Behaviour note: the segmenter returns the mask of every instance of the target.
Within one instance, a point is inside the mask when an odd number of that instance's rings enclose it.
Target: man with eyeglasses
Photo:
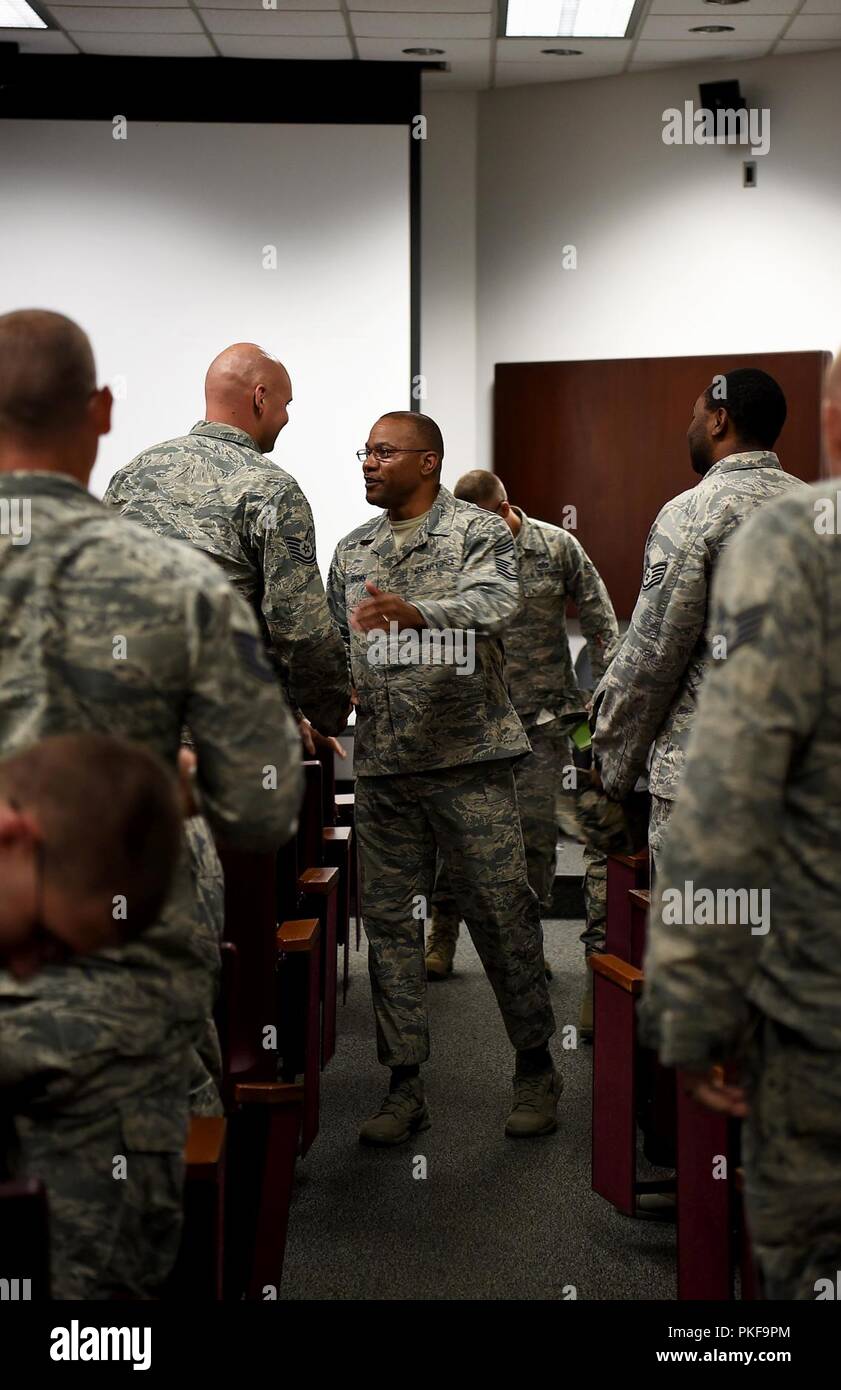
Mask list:
[[[586,639],[592,673],[597,680],[604,673],[608,653],[619,633],[614,611],[602,579],[583,547],[569,530],[533,519],[510,503],[500,478],[486,470],[472,470],[458,480],[453,495],[500,516],[513,533],[523,604],[505,630],[506,681],[513,704],[529,736],[533,752],[516,766],[517,794],[530,881],[545,914],[550,909],[555,870],[558,818],[573,835],[581,835],[573,795],[563,796],[562,766],[571,762],[570,734],[585,720],[589,696],[579,688],[570,653],[566,620],[567,601],[574,600]],[[426,960],[428,979],[443,979],[451,972],[459,931],[459,920],[443,868],[436,889]],[[602,949],[606,916],[606,856],[585,842],[584,888],[586,923],[582,939],[587,954]],[[592,1036],[592,989],[585,988],[579,1024],[581,1036]]]
[[[555,1025],[543,971],[542,932],[537,899],[529,885],[511,765],[530,748],[505,687],[501,633],[521,602],[512,533],[499,518],[455,498],[440,483],[444,444],[437,423],[422,414],[396,411],[377,420],[360,455],[367,502],[383,511],[338,543],[328,581],[329,606],[347,644],[358,702],[355,741],[356,821],[379,1061],[391,1069],[390,1088],[377,1114],[362,1124],[360,1141],[376,1145],[397,1145],[431,1123],[419,1069],[429,1053],[423,930],[439,852],[445,853],[457,902],[488,976],[516,1054],[513,1105],[505,1127],[510,1137],[533,1137],[553,1132],[562,1083],[547,1046]],[[458,637],[475,646],[473,666],[455,664]]]
[[[299,724],[306,751],[314,753],[312,729],[329,738],[343,730],[351,704],[344,649],[329,616],[317,560],[311,507],[296,480],[267,457],[287,423],[292,394],[291,378],[283,364],[255,344],[239,343],[226,348],[211,363],[205,379],[205,417],[186,435],[146,449],[113,476],[102,500],[128,518],[164,536],[186,541],[214,561],[253,608],[268,654]],[[332,747],[343,756],[340,744],[331,738]]]
[[[86,491],[101,436],[109,432],[112,402],[108,387],[97,388],[92,346],[78,325],[58,313],[27,310],[0,316],[0,516],[27,523],[0,529],[0,756],[19,753],[43,736],[73,731],[116,735],[140,744],[175,771],[184,723],[192,733],[196,757],[194,842],[212,847],[211,832],[234,848],[272,851],[294,831],[301,794],[300,741],[248,605],[207,558],[120,518]],[[210,1068],[213,1010],[220,966],[216,927],[199,908],[198,862],[182,842],[171,893],[152,927],[94,955],[47,965],[24,981],[0,969],[0,1053],[8,1075],[23,1074],[12,1094],[19,1172],[41,1177],[48,1186],[52,1288],[56,1299],[156,1297],[177,1256],[182,1212],[183,1152],[190,1109],[220,1108]],[[115,920],[145,920],[142,881],[127,871],[112,908]],[[46,841],[46,862],[36,924],[41,939],[57,935],[50,845]],[[127,853],[143,851],[143,823],[126,827]],[[97,834],[95,802],[84,817],[91,838]]]

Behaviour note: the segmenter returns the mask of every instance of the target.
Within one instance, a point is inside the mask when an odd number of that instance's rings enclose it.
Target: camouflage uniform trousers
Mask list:
[[[665,837],[669,823],[675,804],[674,799],[665,799],[652,794],[649,821],[649,833],[648,837],[652,871],[656,873],[658,857],[662,852]]]
[[[511,760],[505,759],[420,773],[356,778],[356,822],[360,859],[363,919],[369,944],[369,965],[380,1062],[391,1067],[421,1063],[429,1056],[429,1043],[424,950],[424,920],[434,888],[437,852],[445,852],[455,899],[495,993],[511,1043],[518,1051],[540,1046],[555,1032],[555,1022],[543,972],[542,937],[538,900],[529,886]]]
[[[841,1055],[811,1048],[801,1036],[767,1018],[761,1019],[749,1050],[746,1073],[750,1112],[744,1124],[743,1143],[747,1214],[754,1254],[766,1298],[777,1300],[815,1300],[817,1280],[828,1279],[835,1291],[841,1266]]]
[[[157,1297],[176,1260],[181,1236],[185,1145],[188,1123],[188,1079],[191,1055],[188,1036],[176,1030],[164,1049],[154,1022],[142,1013],[143,992],[124,988],[109,972],[72,972],[58,965],[41,972],[36,990],[24,984],[17,995],[5,996],[0,1007],[4,1056],[2,1070],[13,1082],[6,1096],[12,1121],[5,1167],[12,1178],[39,1177],[46,1185],[50,1216],[51,1296],[63,1300]]]
[[[30,1128],[23,1145],[27,1174],[42,1177],[47,1187],[50,1216],[51,1297],[62,1300],[156,1299],[175,1264],[181,1239],[186,1127],[179,1147],[175,1148],[161,1130],[132,1110],[117,1111],[69,1130],[42,1136]],[[155,1103],[170,1101],[168,1124],[187,1109],[183,1094],[158,1092]],[[114,1161],[120,1155],[125,1161],[125,1176],[115,1175]]]
[[[558,720],[527,729],[533,751],[515,763],[514,773],[529,883],[537,896],[542,915],[549,916],[555,872],[558,826],[575,838],[585,838],[577,817],[573,790],[564,786],[564,768],[572,765],[571,743],[562,724]],[[584,890],[586,926],[580,938],[587,954],[603,949],[606,918],[607,857],[589,845],[584,839]],[[441,918],[455,919],[457,935],[457,912],[446,869],[441,863],[432,904]]]
[[[185,822],[192,881],[200,912],[209,929],[208,938],[215,946],[215,955],[207,963],[214,984],[214,992],[218,991],[221,969],[221,956],[218,949],[224,935],[224,875],[209,825],[201,817],[195,816]],[[189,1086],[190,1110],[192,1114],[204,1116],[221,1116],[224,1112],[220,1096],[222,1076],[222,1062],[217,1031],[213,1018],[205,1020],[203,1036],[197,1044],[193,1057]]]

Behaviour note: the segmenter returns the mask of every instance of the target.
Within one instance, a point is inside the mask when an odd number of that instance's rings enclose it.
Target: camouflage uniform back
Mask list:
[[[710,578],[721,554],[739,525],[759,506],[805,484],[783,471],[775,452],[749,451],[730,455],[716,462],[695,486],[666,503],[653,524],[647,541],[641,590],[629,626],[594,697],[594,752],[606,793],[619,801],[627,797],[645,771],[651,749],[648,779],[652,800],[650,844],[653,855],[659,852],[679,786],[700,686],[708,666],[707,615]]]
[[[712,662],[702,690],[652,913],[640,1022],[644,1040],[659,1047],[663,1062],[700,1070],[729,1057],[742,1058],[751,1108],[743,1130],[747,1204],[754,1247],[768,1298],[814,1299],[827,1279],[834,1290],[841,1265],[841,832],[841,538],[834,529],[840,479],[798,492],[767,507],[747,523],[723,560],[713,587],[711,631],[726,639],[726,659]],[[675,889],[683,896],[688,882],[694,890],[767,892],[767,922],[755,911],[750,924],[719,912],[716,925],[666,924],[663,910]],[[832,529],[816,530],[825,515],[832,516]]]
[[[161,535],[185,541],[212,558],[250,605],[260,625],[267,651],[293,708],[299,707],[323,734],[334,734],[344,726],[349,700],[345,653],[329,614],[317,562],[311,509],[296,480],[262,454],[250,434],[233,426],[201,420],[188,435],[160,444],[141,454],[112,477],[103,500],[126,517]]]
[[[103,730],[142,743],[174,768],[182,725],[188,719],[196,741],[204,810],[215,831],[233,840],[277,844],[293,825],[300,792],[298,738],[264,654],[252,615],[215,568],[183,546],[161,541],[110,513],[70,478],[52,474],[14,473],[0,477],[0,497],[25,497],[32,506],[31,541],[25,546],[0,536],[0,753],[15,751],[49,734],[78,730]],[[219,926],[197,910],[196,868],[184,846],[171,897],[158,924],[127,946],[46,970],[23,984],[0,972],[0,1076],[16,1109],[20,1167],[45,1176],[51,1204],[54,1292],[60,1298],[106,1297],[118,1291],[140,1297],[153,1291],[177,1250],[188,1080],[215,1001]],[[269,762],[278,767],[278,792],[263,791],[260,770]],[[125,1181],[111,1176],[116,1155],[128,1159]],[[192,833],[209,844],[209,831],[196,822]]]

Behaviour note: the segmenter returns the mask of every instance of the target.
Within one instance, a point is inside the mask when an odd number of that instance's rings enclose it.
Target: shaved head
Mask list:
[[[223,350],[213,361],[208,369],[205,382],[206,420],[234,425],[250,434],[264,453],[273,449],[277,436],[288,420],[287,408],[293,396],[288,372],[279,360],[254,343],[236,343]]]
[[[93,352],[87,336],[77,324],[60,313],[29,308],[0,316],[0,472],[21,471],[53,472],[69,475],[86,486],[96,457],[99,438],[110,430],[112,397],[108,387],[97,388]]]
[[[0,433],[16,435],[25,439],[47,436],[78,425],[83,418],[88,400],[97,387],[93,353],[88,338],[78,325],[64,315],[42,310],[22,310],[0,316]]]
[[[506,491],[498,476],[484,469],[476,469],[468,472],[459,479],[454,488],[454,494],[457,499],[469,502],[488,510],[497,510],[503,502],[507,501]]]

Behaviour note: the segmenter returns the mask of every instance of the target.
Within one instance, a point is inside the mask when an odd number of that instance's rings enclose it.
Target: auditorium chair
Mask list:
[[[301,809],[298,833],[298,915],[318,918],[321,933],[320,975],[321,1023],[321,1065],[325,1067],[335,1054],[336,1032],[337,974],[337,940],[339,929],[339,909],[341,901],[340,867],[325,864],[323,774],[321,761],[308,760],[303,763],[305,778],[305,792]]]
[[[350,893],[351,912],[355,919],[355,948],[360,949],[361,932],[361,917],[358,857],[358,843],[351,862],[352,870]],[[337,821],[340,826],[347,826],[353,830],[356,844],[355,819],[355,792],[337,792],[335,799]]]
[[[343,957],[342,986],[342,1000],[346,1003],[349,977],[350,918],[352,914],[352,900],[355,884],[355,851],[352,825],[338,825],[335,767],[335,755],[331,746],[322,742],[317,744],[316,755],[322,767],[322,822],[323,864],[339,869],[339,884],[337,926],[337,944],[342,947]]]
[[[278,928],[278,872],[276,855],[223,851],[221,857],[225,874],[225,940],[222,947],[222,980],[216,1021],[222,1050],[223,1100],[228,1124],[225,1149],[223,1290],[225,1299],[262,1298],[264,1286],[280,1287],[295,1160],[304,1127],[305,1087],[278,1075],[283,1056],[284,1021],[279,1012],[282,932],[318,944],[318,923],[282,922]],[[313,1103],[318,1111],[317,1085]],[[308,1132],[314,1128],[309,1114]]]
[[[227,1123],[224,1117],[192,1116],[185,1151],[184,1221],[179,1255],[165,1294],[167,1299],[211,1301],[219,1301],[223,1296],[225,1189],[225,1151]]]
[[[3,1258],[0,1273],[3,1283],[2,1293],[4,1301],[45,1301],[50,1299],[49,1218],[47,1194],[43,1183],[35,1178],[0,1183],[0,1252]]]
[[[676,1192],[678,1299],[685,1300],[732,1299],[737,1253],[744,1266],[743,1289],[755,1291],[746,1232],[739,1236],[741,1207],[736,1180],[739,1125],[702,1107],[685,1093],[673,1069],[663,1067],[651,1051],[639,1047],[636,1036],[636,1004],[644,988],[643,963],[651,893],[639,885],[645,868],[645,855],[609,857],[608,866],[608,914],[606,941],[613,949],[588,958],[594,977],[594,1027],[592,1187],[626,1215],[638,1215],[641,1194]],[[637,1121],[644,1123],[646,1156],[657,1166],[677,1168],[675,1180],[638,1180],[637,1176]],[[720,1168],[727,1176],[714,1177]]]

